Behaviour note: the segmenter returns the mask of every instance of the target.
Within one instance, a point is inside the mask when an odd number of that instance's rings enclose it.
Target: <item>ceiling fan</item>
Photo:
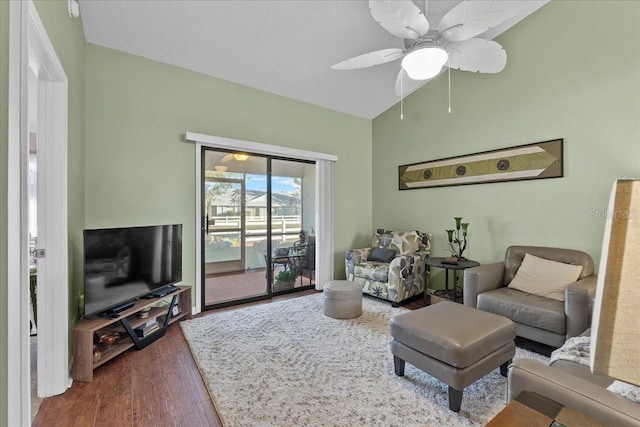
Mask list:
[[[401,68],[396,81],[395,91],[398,96],[411,91],[419,86],[426,80],[432,79],[447,67],[464,71],[487,73],[498,73],[505,68],[507,55],[502,46],[494,41],[476,37],[516,15],[527,7],[526,1],[499,1],[463,0],[446,13],[433,29],[427,17],[428,1],[424,0],[424,13],[410,0],[369,0],[369,8],[374,20],[390,33],[404,40],[404,48],[389,48],[371,52],[351,58],[330,67],[336,70],[350,70],[364,68],[391,62],[402,58]]]
[[[230,167],[237,172],[244,168],[243,163],[257,163],[264,162],[260,157],[254,156],[244,152],[233,152],[224,155],[218,158],[218,164],[214,165],[213,167],[216,171],[221,172],[227,172]]]
[[[238,153],[232,153],[226,154],[223,158],[222,156],[221,162],[228,162],[232,160],[238,161],[239,162],[243,162],[249,160],[250,160],[251,156],[245,153],[241,152],[236,152]]]

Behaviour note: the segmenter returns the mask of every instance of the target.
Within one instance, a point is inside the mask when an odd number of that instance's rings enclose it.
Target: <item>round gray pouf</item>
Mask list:
[[[361,286],[353,282],[345,280],[337,280],[329,282],[325,285],[323,290],[324,300],[324,315],[337,319],[349,319],[358,317],[362,315],[362,290]]]

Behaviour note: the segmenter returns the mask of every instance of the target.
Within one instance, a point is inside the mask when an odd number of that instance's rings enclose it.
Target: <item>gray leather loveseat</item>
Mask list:
[[[558,403],[575,409],[610,426],[640,426],[640,404],[606,389],[615,380],[606,376],[592,374],[589,367],[569,360],[556,360],[548,366],[539,362],[528,359],[518,359],[509,366],[508,377],[508,401],[512,400],[523,392],[527,391],[536,393]],[[588,329],[584,335],[590,334]]]
[[[464,305],[507,317],[516,324],[516,335],[554,347],[561,347],[568,338],[579,335],[590,327],[592,305],[591,301],[595,293],[597,277],[594,273],[594,264],[591,256],[581,251],[566,249],[530,246],[510,246],[506,251],[505,258],[502,262],[487,264],[464,270]],[[583,267],[577,280],[564,290],[564,301],[524,292],[509,287],[524,259],[526,254],[552,261]]]

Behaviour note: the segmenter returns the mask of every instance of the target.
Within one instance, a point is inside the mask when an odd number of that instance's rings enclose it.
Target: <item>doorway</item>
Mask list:
[[[334,165],[339,159],[336,155],[244,140],[230,138],[187,131],[185,135],[186,142],[195,143],[195,179],[194,183],[195,195],[194,213],[195,217],[193,232],[195,237],[196,255],[195,265],[196,277],[194,314],[200,312],[203,307],[202,240],[202,155],[204,147],[231,152],[237,152],[241,151],[268,156],[273,158],[306,160],[315,164],[315,171],[313,191],[315,196],[314,205],[316,226],[314,244],[315,248],[314,261],[315,265],[314,275],[315,289],[319,291],[323,290],[323,284],[333,280],[334,272]]]
[[[315,162],[201,147],[201,260],[202,308],[209,309],[270,297],[275,293],[295,292],[315,286]]]
[[[67,183],[67,137],[68,83],[66,75],[32,2],[10,2],[8,143],[7,168],[8,193],[7,202],[7,245],[14,249],[7,254],[7,327],[9,331],[8,347],[14,349],[7,356],[9,368],[7,378],[8,389],[16,391],[8,395],[8,425],[30,425],[30,328],[29,220],[28,193],[30,136],[28,119],[30,104],[37,103],[38,181],[47,182],[46,191],[38,191],[38,248],[42,250],[37,277],[42,283],[37,289],[37,299],[41,302],[37,308],[38,372],[37,391],[40,398],[62,393],[70,386],[68,349],[68,316],[59,313],[68,314],[68,264]],[[30,69],[38,79],[32,79],[37,87],[37,100],[29,101]]]
[[[43,180],[42,174],[38,174],[38,117],[37,113],[38,107],[38,78],[31,66],[29,70],[28,91],[28,179],[27,185],[28,199],[28,247],[29,269],[29,336],[30,350],[31,354],[30,361],[30,369],[31,377],[30,384],[31,406],[31,418],[34,419],[42,400],[38,395],[37,378],[37,312],[37,290],[38,278],[37,274],[38,202],[38,186],[42,188]]]

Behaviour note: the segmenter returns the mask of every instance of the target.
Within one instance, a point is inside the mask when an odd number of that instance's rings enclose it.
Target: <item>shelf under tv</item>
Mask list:
[[[132,307],[119,312],[119,316],[115,318],[97,316],[79,320],[73,330],[73,355],[72,376],[75,381],[91,382],[93,378],[93,370],[133,347],[140,349],[145,347],[163,336],[168,326],[177,321],[190,317],[191,311],[191,286],[179,286],[177,291],[162,297],[135,300]],[[163,317],[157,320],[162,324],[158,330],[146,337],[138,337],[133,330],[139,327],[151,319]],[[121,337],[110,346],[99,343],[94,345],[94,337],[107,333],[116,333]],[[139,318],[138,313],[151,306],[148,317]],[[171,316],[171,307],[175,304],[179,309],[179,315]],[[100,353],[100,358],[94,362],[94,350]],[[169,304],[160,307],[156,306],[161,300]]]

